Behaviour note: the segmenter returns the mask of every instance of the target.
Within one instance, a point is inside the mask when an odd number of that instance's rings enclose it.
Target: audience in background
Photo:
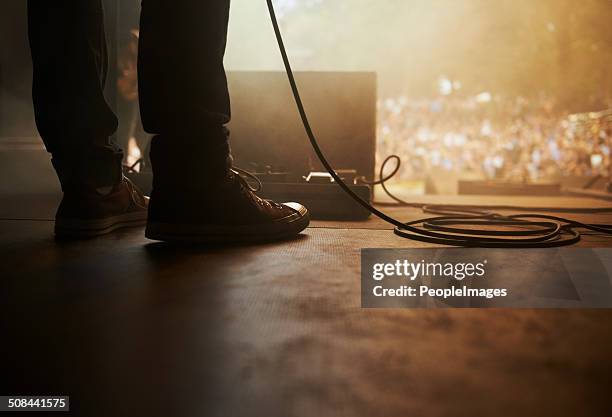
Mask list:
[[[422,178],[429,172],[442,170],[456,175],[478,179],[499,179],[513,181],[553,180],[562,176],[587,176],[608,174],[610,159],[610,141],[612,137],[612,124],[609,117],[571,116],[554,110],[554,102],[546,97],[531,101],[521,97],[510,99],[492,96],[486,92],[473,97],[463,98],[448,96],[430,100],[413,100],[403,97],[380,99],[378,106],[378,132],[377,161],[382,161],[387,155],[398,154],[404,163],[398,177],[406,179]]]

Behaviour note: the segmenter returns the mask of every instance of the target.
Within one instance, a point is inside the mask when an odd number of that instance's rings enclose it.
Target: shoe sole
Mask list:
[[[309,225],[310,219],[308,212],[305,208],[304,211],[272,223],[253,225],[205,225],[183,224],[174,224],[155,222],[148,222],[144,235],[149,239],[174,243],[209,244],[216,243],[245,243],[281,240],[296,236]]]
[[[93,220],[81,219],[56,219],[55,226],[55,235],[58,237],[81,238],[94,237],[110,233],[118,229],[133,227],[144,226],[147,220],[147,211],[132,212],[106,218]]]

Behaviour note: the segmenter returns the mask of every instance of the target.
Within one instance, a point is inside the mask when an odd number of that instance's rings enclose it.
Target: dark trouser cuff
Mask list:
[[[232,165],[231,153],[228,138],[229,133],[225,127],[218,125],[214,128],[210,128],[204,133],[184,135],[178,133],[157,135],[152,138],[150,155],[154,174],[154,189],[164,189],[175,190],[180,188],[199,189],[208,184],[219,182],[226,178]]]
[[[113,146],[108,146],[85,150],[57,153],[52,154],[52,163],[58,175],[63,191],[78,189],[86,189],[113,186],[119,183],[122,178],[122,167],[123,153],[120,149]]]

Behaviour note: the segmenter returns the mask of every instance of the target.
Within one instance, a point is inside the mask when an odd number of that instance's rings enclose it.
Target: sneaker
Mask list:
[[[233,167],[223,180],[206,188],[206,193],[182,192],[173,192],[165,195],[153,189],[145,235],[148,239],[179,243],[242,243],[281,240],[296,236],[309,225],[309,215],[307,209],[299,203],[278,203],[258,197],[254,188]]]
[[[120,182],[105,193],[97,189],[69,190],[65,192],[56,214],[55,233],[57,237],[63,237],[84,238],[102,235],[121,228],[141,226],[146,224],[148,203],[148,198],[128,179],[124,177]]]

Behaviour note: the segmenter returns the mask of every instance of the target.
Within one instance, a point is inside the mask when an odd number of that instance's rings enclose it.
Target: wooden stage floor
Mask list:
[[[473,416],[604,416],[611,410],[609,396],[612,386],[612,310],[360,310],[359,249],[366,247],[423,247],[427,244],[397,238],[382,222],[314,222],[300,238],[289,242],[250,246],[179,248],[145,240],[142,229],[127,230],[93,240],[56,243],[52,237],[53,211],[58,195],[0,198],[0,230],[2,353],[2,395],[70,395],[72,415],[127,416]],[[430,202],[575,206],[590,207],[612,205],[603,201],[572,198],[462,197],[427,197]],[[612,247],[612,238],[588,235],[580,245]],[[612,223],[612,215],[572,216],[590,222]],[[409,220],[423,215],[417,210],[385,209]]]

